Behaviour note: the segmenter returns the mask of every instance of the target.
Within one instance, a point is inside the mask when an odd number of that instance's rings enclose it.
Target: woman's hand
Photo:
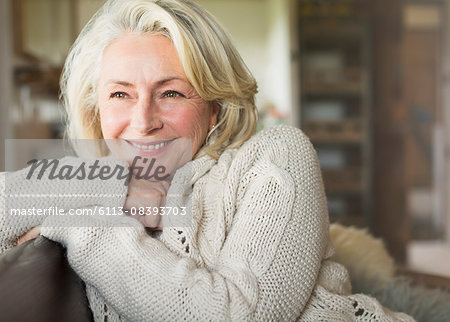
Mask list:
[[[127,212],[127,214],[133,217],[140,222],[146,227],[157,230],[161,230],[160,223],[160,215],[154,213],[154,206],[157,209],[164,206],[168,188],[171,184],[167,181],[151,181],[133,178],[129,184],[128,193],[124,208]],[[37,238],[40,234],[41,225],[37,225],[28,231],[19,238],[17,245],[18,246],[30,240]],[[139,215],[142,210],[145,215]]]
[[[154,210],[164,206],[168,189],[171,183],[167,181],[153,181],[138,179],[134,177],[130,180],[127,197],[124,208],[128,215],[130,215],[142,223],[146,227],[161,230],[160,224],[161,220],[160,216],[157,211],[156,214]]]
[[[36,226],[31,229],[19,238],[17,245],[18,246],[30,240],[37,238],[40,234],[40,225]]]

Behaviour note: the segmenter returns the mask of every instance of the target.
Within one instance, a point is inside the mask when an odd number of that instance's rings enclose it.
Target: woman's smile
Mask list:
[[[154,155],[164,151],[167,146],[175,140],[173,139],[169,140],[157,140],[153,141],[145,140],[124,140],[137,151],[139,155]]]

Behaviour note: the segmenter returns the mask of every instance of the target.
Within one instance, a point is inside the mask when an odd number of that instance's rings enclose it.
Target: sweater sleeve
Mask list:
[[[326,247],[328,225],[325,199],[319,170],[314,150],[305,137],[293,129],[291,133],[268,133],[274,139],[265,146],[257,144],[247,146],[250,154],[237,159],[235,164],[248,164],[247,157],[263,155],[251,161],[252,165],[239,176],[239,191],[235,191],[238,201],[229,231],[214,265],[208,267],[200,265],[190,258],[181,257],[171,251],[161,242],[148,236],[143,227],[131,218],[113,218],[121,227],[114,227],[113,223],[99,227],[100,218],[90,217],[91,227],[77,228],[70,224],[57,228],[46,225],[42,231],[45,236],[66,245],[70,264],[85,282],[96,288],[121,316],[130,321],[169,320],[179,320],[185,317],[191,320],[296,320],[312,292]]]
[[[100,205],[112,207],[117,206],[123,206],[126,198],[127,190],[124,178],[112,177],[107,180],[99,177],[88,178],[88,173],[84,172],[85,176],[80,176],[76,178],[63,179],[57,178],[50,178],[50,166],[45,174],[38,178],[40,169],[32,172],[32,165],[24,169],[14,172],[0,173],[0,254],[15,246],[19,237],[33,227],[41,224],[47,216],[55,215],[59,211],[67,212],[71,209],[93,205]],[[97,161],[72,157],[66,157],[55,163],[55,174],[65,167],[65,175],[70,168],[75,171],[82,165],[85,171],[89,171],[89,167]],[[104,167],[114,168],[118,166],[128,170],[126,162],[109,157],[98,159],[96,164],[99,168]]]

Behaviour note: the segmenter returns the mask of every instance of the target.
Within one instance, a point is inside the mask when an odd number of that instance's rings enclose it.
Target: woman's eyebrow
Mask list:
[[[172,76],[170,77],[164,78],[160,80],[156,81],[156,86],[161,86],[171,81],[176,80],[187,82],[187,80],[181,77],[176,76]],[[112,84],[116,85],[121,85],[127,87],[135,87],[135,85],[134,84],[127,81],[112,79],[108,81],[107,80],[106,85],[110,85]]]
[[[107,81],[106,84],[107,85],[115,84],[120,85],[127,87],[135,87],[135,85],[129,82],[120,80],[115,80],[114,79]]]
[[[183,78],[176,76],[172,76],[170,77],[164,78],[156,82],[156,85],[159,86],[164,85],[164,84],[174,80],[179,80],[185,82],[187,82],[187,80]]]

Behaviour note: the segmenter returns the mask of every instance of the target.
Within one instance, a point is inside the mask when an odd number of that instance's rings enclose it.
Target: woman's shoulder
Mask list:
[[[244,145],[240,147],[236,153],[235,158],[239,159],[244,158],[256,161],[262,159],[275,161],[280,160],[276,163],[292,163],[306,161],[316,163],[317,159],[315,150],[308,137],[298,128],[288,125],[278,125],[273,127],[267,128],[259,132],[249,139]]]
[[[316,187],[322,187],[322,180],[316,152],[307,136],[300,129],[287,125],[278,125],[258,132],[238,149],[229,150],[224,152],[218,162],[215,168],[217,171],[221,169],[222,176],[234,182],[241,182],[242,186],[251,181],[272,177],[283,178],[291,178],[297,185],[308,186],[312,184]]]
[[[309,144],[309,138],[304,134],[302,130],[296,127],[286,124],[281,124],[275,126],[269,127],[262,130],[255,134],[251,139],[258,140],[263,140],[266,138],[288,138],[298,140],[299,143]]]
[[[241,148],[243,150],[257,148],[262,153],[266,150],[273,149],[283,151],[283,146],[290,149],[306,151],[314,152],[313,147],[308,137],[298,128],[288,125],[278,125],[273,127],[267,128],[260,131],[247,141]]]

